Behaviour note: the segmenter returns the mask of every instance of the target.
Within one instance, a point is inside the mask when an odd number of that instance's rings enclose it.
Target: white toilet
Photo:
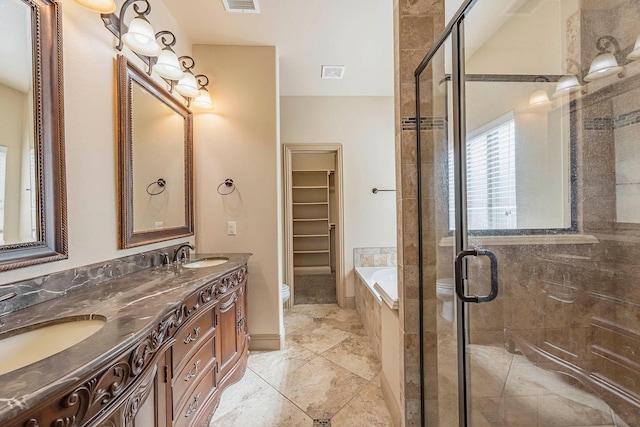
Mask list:
[[[281,294],[282,302],[283,304],[287,302],[289,300],[290,296],[290,289],[288,285],[284,284],[282,284],[281,287]]]
[[[454,318],[454,278],[443,278],[436,280],[436,294],[437,298],[443,302],[441,315],[446,321],[453,322]]]

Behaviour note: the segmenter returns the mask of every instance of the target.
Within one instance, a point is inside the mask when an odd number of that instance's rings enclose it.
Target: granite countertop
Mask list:
[[[35,324],[46,323],[73,316],[103,316],[107,323],[95,334],[68,349],[40,361],[0,376],[0,424],[35,405],[63,388],[74,384],[94,371],[96,366],[104,363],[115,355],[133,347],[142,338],[151,332],[168,312],[180,306],[189,295],[215,278],[246,264],[251,254],[246,253],[234,254],[194,254],[191,259],[217,256],[228,257],[229,261],[218,266],[195,269],[185,268],[181,265],[174,265],[153,267],[109,281],[97,286],[73,291],[64,296],[29,307],[0,317],[0,335],[16,329]]]

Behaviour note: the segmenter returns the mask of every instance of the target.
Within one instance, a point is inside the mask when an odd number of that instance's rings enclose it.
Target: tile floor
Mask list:
[[[225,391],[210,426],[239,427],[289,427],[306,426],[357,427],[362,426],[373,427],[392,426],[391,417],[381,394],[379,375],[381,367],[355,310],[341,309],[336,304],[315,304],[311,305],[297,305],[285,312],[286,343],[284,350],[269,352],[250,352],[247,373],[243,379]],[[330,424],[322,421],[330,419]]]

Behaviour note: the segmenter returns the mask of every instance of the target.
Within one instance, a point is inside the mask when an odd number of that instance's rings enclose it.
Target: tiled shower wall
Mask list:
[[[400,398],[405,426],[420,426],[420,377],[418,273],[418,231],[417,168],[421,167],[429,172],[433,167],[433,150],[425,150],[422,157],[422,165],[417,165],[415,127],[411,124],[416,122],[414,70],[431,47],[435,39],[444,29],[444,4],[442,0],[394,0],[395,89],[396,157],[397,204],[398,244],[399,313],[401,333],[400,367],[404,380]],[[437,419],[438,398],[437,389],[434,385],[437,380],[437,372],[435,270],[435,257],[425,253],[424,271],[431,272],[431,280],[425,280],[425,313],[431,313],[425,320],[425,346],[427,405],[428,418]],[[421,116],[436,117],[429,104],[421,105]],[[423,213],[427,218],[432,217],[431,205],[427,200],[423,207]],[[423,234],[424,238],[435,240],[435,230],[426,229]],[[427,251],[432,250],[436,245],[427,245]],[[431,96],[425,96],[424,100],[430,100]]]

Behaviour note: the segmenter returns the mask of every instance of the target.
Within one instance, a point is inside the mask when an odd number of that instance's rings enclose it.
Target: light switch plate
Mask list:
[[[234,221],[228,221],[227,224],[227,234],[230,235],[236,235],[237,228],[236,226],[236,222]]]

